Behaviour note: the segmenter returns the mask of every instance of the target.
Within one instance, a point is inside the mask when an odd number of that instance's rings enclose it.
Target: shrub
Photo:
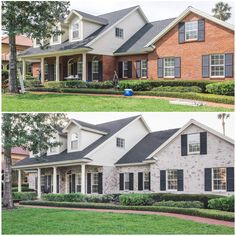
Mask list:
[[[152,89],[153,91],[166,92],[190,92],[201,93],[202,91],[202,89],[200,87],[196,86],[192,86],[188,87],[184,86],[178,86],[174,87],[168,86],[159,86],[161,87],[156,87]]]
[[[185,208],[204,208],[204,204],[202,202],[198,201],[160,201],[162,202],[158,202],[153,205],[160,206],[172,207]]]
[[[234,96],[234,81],[228,81],[226,82],[222,82],[210,84],[206,86],[206,90],[208,93],[221,95]]]
[[[106,81],[102,82],[89,82],[85,85],[87,85],[87,88],[102,89],[106,89],[113,88],[114,86],[112,81]]]
[[[25,78],[25,80],[29,81],[30,80],[38,80],[38,78],[36,77],[31,76],[33,75],[26,75]]]
[[[34,80],[25,80],[24,82],[24,86],[27,88],[37,87],[41,86],[41,82],[37,79],[32,79]]]
[[[226,197],[220,198],[209,200],[208,205],[209,208],[218,210],[234,212],[234,196],[229,196],[231,197]]]
[[[51,201],[68,202],[81,202],[85,201],[85,195],[84,195],[80,193],[71,193],[69,194],[43,194],[42,197],[43,200]]]
[[[108,203],[114,201],[114,197],[113,194],[105,194],[103,195],[85,195],[85,201],[89,202],[102,203]]]
[[[151,195],[149,194],[123,194],[119,196],[119,202],[123,205],[131,205],[135,206],[144,205],[151,205],[153,204],[153,200]]]
[[[22,186],[21,189],[22,192],[34,192],[35,190],[34,189],[30,189],[27,187]],[[12,192],[18,192],[18,187],[12,187]]]
[[[12,192],[13,198],[13,200],[35,200],[37,195],[36,194],[35,192]]]

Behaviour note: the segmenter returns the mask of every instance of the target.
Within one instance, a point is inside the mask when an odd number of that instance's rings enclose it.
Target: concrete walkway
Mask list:
[[[21,207],[34,208],[56,209],[72,210],[83,211],[103,212],[121,213],[136,214],[137,214],[158,215],[163,216],[175,217],[180,219],[189,220],[196,222],[201,223],[216,225],[221,225],[229,227],[234,227],[234,222],[230,222],[226,221],[213,219],[195,216],[186,215],[173,213],[159,212],[146,211],[128,210],[123,210],[105,209],[101,209],[81,208],[71,208],[63,207],[43,206],[24,205],[20,205]]]

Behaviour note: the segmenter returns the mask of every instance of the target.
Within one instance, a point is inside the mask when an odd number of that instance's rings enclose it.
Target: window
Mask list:
[[[81,173],[78,173],[76,176],[76,192],[81,192]]]
[[[79,37],[79,22],[75,22],[72,26],[72,39],[78,39]]]
[[[59,35],[57,34],[58,35],[53,35],[52,38],[52,42],[55,43],[59,42]],[[57,32],[58,32],[59,28],[58,30],[58,27],[55,27],[54,31]]]
[[[129,173],[124,173],[124,190],[129,190],[129,184],[130,186],[129,181]]]
[[[55,146],[49,148],[50,153],[54,153],[57,152],[57,147]],[[55,143],[55,138],[53,137],[51,137],[49,141],[51,144],[54,143]]]
[[[149,172],[144,172],[143,174],[143,178],[144,184],[143,182],[144,190],[149,190],[150,182],[149,184],[150,181],[149,176]]]
[[[98,74],[99,72],[99,61],[95,59],[95,60],[92,61],[92,73],[94,74]],[[93,75],[93,79],[96,79],[96,75]]]
[[[170,190],[177,190],[177,179],[178,181],[177,174],[177,170],[168,170],[167,173],[167,189]]]
[[[78,149],[78,134],[77,133],[73,133],[71,136],[71,149],[74,150]]]
[[[213,190],[224,190],[222,191],[226,190],[226,168],[213,168]]]
[[[200,134],[198,133],[194,134],[189,134],[188,137],[188,154],[199,154],[200,152]]]
[[[82,61],[78,61],[78,76],[82,79],[83,63]]]
[[[213,77],[224,77],[225,75],[225,61],[224,54],[213,54],[215,55],[210,55],[210,76]]]
[[[186,41],[197,40],[198,38],[198,21],[193,21],[189,22],[186,22],[185,25],[185,39]]]
[[[123,78],[127,78],[128,76],[128,61],[123,61],[123,67],[122,76]]]
[[[141,76],[142,78],[146,78],[147,76],[147,60],[141,60]]]
[[[174,74],[175,76],[174,72],[175,64],[174,58],[164,58],[164,77],[169,78],[174,78]]]
[[[124,30],[120,28],[115,28],[115,36],[119,38],[123,38],[124,36]]]
[[[116,146],[119,147],[124,148],[125,146],[125,139],[119,138],[117,138],[116,141]]]
[[[93,178],[91,178],[92,182],[91,187],[92,187],[92,191],[90,192],[94,193],[98,193],[98,173],[92,173],[91,177]]]

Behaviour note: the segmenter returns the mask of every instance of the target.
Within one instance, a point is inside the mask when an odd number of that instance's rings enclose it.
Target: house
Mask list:
[[[50,148],[39,156],[32,155],[28,158],[16,163],[13,168],[19,171],[19,176],[22,171],[32,171],[29,175],[29,187],[37,190],[40,199],[41,193],[69,193],[80,192],[86,194],[102,194],[136,192],[162,192],[194,194],[217,194],[228,195],[233,194],[234,188],[234,140],[192,119],[181,128],[152,132],[141,115],[95,125],[74,119],[71,119],[65,127],[55,131],[54,136],[50,142],[61,142],[60,146]]]
[[[22,52],[19,56],[25,66],[27,60],[37,59],[41,61],[41,82],[48,81],[59,81],[73,79],[81,79],[84,81],[102,81],[111,80],[114,75],[114,71],[117,71],[120,79],[173,79],[196,80],[215,79],[213,80],[234,79],[233,69],[234,37],[234,26],[218,19],[192,7],[189,7],[177,17],[153,22],[149,22],[140,6],[135,6],[130,8],[120,10],[97,16],[86,13],[76,10],[72,10],[64,21],[58,23],[54,30],[62,30],[64,34],[55,36],[44,40],[41,43],[48,46],[47,49],[41,49],[39,40],[34,39],[34,46]]]

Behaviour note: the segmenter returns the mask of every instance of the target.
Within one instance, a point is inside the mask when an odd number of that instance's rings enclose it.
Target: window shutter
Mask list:
[[[134,190],[134,182],[133,173],[129,173],[129,190]]]
[[[205,191],[212,191],[212,169],[210,168],[205,168]]]
[[[185,23],[184,22],[180,22],[179,25],[179,43],[184,43],[185,41]]]
[[[92,62],[88,62],[88,81],[92,81]]]
[[[234,192],[234,167],[228,167],[227,170],[227,192]]]
[[[119,180],[120,190],[124,190],[124,173],[120,173]]]
[[[48,192],[51,193],[52,191],[52,178],[51,177],[53,176],[49,175],[48,178]]]
[[[163,58],[159,58],[157,61],[158,67],[158,78],[163,78]]]
[[[143,172],[138,172],[138,190],[143,190]]]
[[[147,66],[147,79],[148,77],[148,60],[146,60]]]
[[[205,20],[203,19],[199,20],[198,21],[198,41],[204,41],[205,39]]]
[[[202,155],[207,154],[207,132],[201,132],[200,135],[200,154]]]
[[[179,57],[175,57],[175,78],[180,78],[181,76],[181,58]]]
[[[183,134],[185,135],[181,135],[181,156],[187,156],[187,134]]]
[[[160,170],[160,189],[161,191],[165,191],[166,189],[166,171],[164,170]]]
[[[141,61],[136,61],[136,78],[140,78],[141,76]]]
[[[151,190],[151,173],[149,171],[149,190]]]
[[[202,77],[205,78],[209,78],[209,55],[203,55],[202,58]]]
[[[72,71],[74,71],[74,75],[77,75],[77,62],[73,63],[74,70]]]
[[[183,191],[184,189],[184,181],[183,170],[181,169],[182,170],[177,170],[177,179],[178,177],[177,184],[177,190],[179,191]]]
[[[118,77],[120,78],[124,77],[122,75],[123,66],[123,63],[124,62],[120,61],[118,63]]]
[[[99,76],[98,77],[99,81],[102,81],[103,79],[103,66],[102,61],[99,61],[99,69],[98,67],[99,71]]]
[[[103,193],[103,174],[102,173],[98,173],[98,193],[101,194]]]
[[[57,175],[57,193],[59,193],[60,189],[59,188],[60,184],[59,180],[60,181],[59,175]]]
[[[87,193],[90,194],[91,192],[91,173],[87,173]]]
[[[72,174],[72,193],[75,193],[75,174]]]
[[[229,53],[225,54],[225,77],[229,78],[233,77],[233,53]]]
[[[128,78],[132,78],[132,61],[128,61]]]

